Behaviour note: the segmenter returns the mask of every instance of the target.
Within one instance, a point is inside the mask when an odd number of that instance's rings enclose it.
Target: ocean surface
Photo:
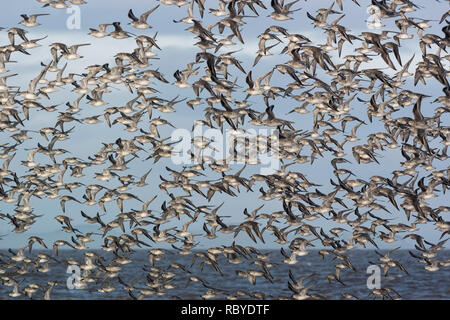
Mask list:
[[[248,259],[237,265],[229,263],[223,255],[218,257],[218,264],[223,277],[209,265],[200,266],[202,259],[198,258],[192,265],[193,255],[182,256],[174,251],[167,250],[160,260],[155,262],[155,266],[164,272],[174,262],[186,267],[192,274],[187,273],[180,269],[172,268],[168,269],[175,274],[170,283],[173,287],[143,298],[146,299],[200,299],[209,290],[199,282],[190,282],[187,287],[189,277],[196,276],[206,281],[208,286],[221,291],[210,299],[225,299],[230,295],[245,299],[255,299],[254,292],[264,293],[266,299],[291,298],[293,293],[288,289],[289,269],[297,279],[303,276],[312,275],[302,283],[311,288],[307,293],[320,295],[330,299],[341,299],[343,293],[350,293],[361,299],[372,299],[371,290],[367,286],[367,279],[373,273],[367,273],[367,267],[373,263],[380,265],[379,257],[374,250],[352,250],[346,253],[356,270],[345,269],[341,273],[342,284],[335,281],[328,283],[326,276],[335,272],[335,265],[342,261],[329,254],[323,260],[316,250],[311,250],[308,255],[297,258],[298,263],[294,265],[285,264],[279,251],[261,251],[269,254],[269,261],[274,265],[269,268],[272,282],[261,276],[257,277],[256,282],[253,286],[246,278],[237,275],[237,270],[244,271],[250,269],[261,271],[261,267],[252,263],[255,259]],[[87,284],[87,289],[67,289],[67,279],[73,275],[67,272],[67,258],[83,262],[85,253],[73,250],[62,250],[57,257],[58,261],[49,263],[50,271],[43,273],[36,271],[31,263],[26,269],[28,273],[16,275],[17,268],[9,269],[2,267],[3,273],[0,277],[13,277],[19,284],[19,292],[31,283],[45,287],[48,281],[58,281],[51,294],[51,299],[128,299],[139,296],[140,289],[145,288],[150,267],[147,250],[139,250],[127,255],[133,262],[123,265],[118,275],[127,284],[138,278],[130,295],[117,278],[103,279],[104,273],[93,272],[91,277],[98,280]],[[397,250],[391,254],[391,258],[403,265],[409,275],[396,268],[391,268],[385,277],[381,268],[380,287],[389,287],[395,290],[402,299],[450,299],[450,266],[440,266],[439,270],[431,272],[424,269],[425,264],[419,262],[410,256],[407,250]],[[25,294],[15,298],[11,298],[8,294],[13,291],[13,286],[8,286],[0,280],[0,299],[30,299]],[[112,253],[99,250],[90,250],[98,253],[105,257],[104,266],[115,257]],[[450,258],[450,250],[441,250],[435,259],[445,260]],[[40,289],[32,295],[32,299],[43,299],[45,290]],[[6,262],[11,254],[5,250],[0,250],[1,261]],[[98,292],[107,284],[115,288],[110,292]],[[27,257],[35,257],[34,250],[31,254],[24,252]],[[383,255],[387,250],[379,250]]]

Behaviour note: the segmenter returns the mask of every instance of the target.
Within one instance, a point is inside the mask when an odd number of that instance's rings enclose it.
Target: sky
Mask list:
[[[30,56],[14,53],[12,59],[18,61],[7,65],[10,72],[19,74],[8,80],[8,84],[26,88],[29,81],[39,74],[42,64],[51,61],[49,44],[56,42],[62,42],[68,45],[87,43],[91,44],[78,49],[83,58],[68,63],[66,72],[82,73],[88,65],[109,63],[114,66],[114,56],[120,52],[131,52],[136,46],[134,38],[117,40],[110,37],[98,39],[88,35],[89,28],[97,28],[98,24],[119,21],[126,31],[153,36],[157,32],[156,40],[162,50],[154,50],[157,55],[150,68],[160,70],[170,82],[174,82],[173,73],[195,59],[198,48],[194,46],[193,34],[186,30],[187,24],[173,22],[186,16],[187,7],[165,6],[156,1],[144,1],[90,0],[87,5],[80,6],[80,29],[67,29],[67,21],[71,16],[71,12],[49,8],[42,8],[42,4],[32,0],[16,0],[13,5],[2,7],[0,27],[7,28],[0,32],[0,45],[8,44],[7,29],[18,26],[21,14],[47,13],[51,15],[39,17],[40,26],[30,29],[27,35],[29,39],[47,37],[39,42],[42,46],[30,51]],[[287,62],[287,56],[278,54],[287,43],[286,39],[272,50],[273,56],[263,57],[256,66],[252,67],[258,46],[258,35],[271,25],[282,25],[291,33],[299,33],[309,38],[316,44],[326,44],[326,36],[321,29],[315,28],[306,16],[307,11],[315,16],[316,9],[330,6],[331,0],[312,1],[299,1],[293,8],[302,8],[293,15],[293,21],[276,22],[267,16],[271,10],[260,10],[259,18],[246,9],[247,18],[242,32],[245,43],[224,49],[219,52],[234,51],[246,71],[252,70],[254,79],[267,72],[276,64]],[[42,215],[27,233],[13,234],[6,220],[0,220],[0,248],[16,248],[24,245],[31,234],[50,240],[62,239],[70,241],[70,235],[63,233],[54,217],[63,214],[58,199],[34,199],[30,202],[35,214]],[[70,155],[84,159],[98,151],[104,143],[114,142],[117,138],[128,139],[135,135],[124,131],[120,124],[109,128],[104,121],[98,125],[77,124],[68,141],[58,142],[56,146],[71,151]],[[281,201],[263,201],[259,199],[259,184],[254,193],[242,189],[237,198],[216,194],[210,203],[198,196],[193,195],[194,203],[216,206],[224,203],[219,212],[226,224],[236,224],[244,220],[244,207],[251,211],[264,204],[262,212],[283,211]],[[157,188],[161,177],[169,178],[164,166],[177,169],[170,159],[163,159],[154,165],[152,160],[144,160],[148,154],[141,153],[142,157],[131,162],[127,173],[140,176],[151,168],[148,186],[131,191],[144,201],[159,195],[149,208],[160,214],[162,202],[171,199]],[[351,144],[345,146],[346,156],[352,163],[344,166],[361,179],[369,179],[372,175],[389,176],[392,171],[400,168],[400,163],[403,159],[398,148],[377,153],[380,164],[357,164],[351,155]],[[360,8],[351,1],[344,1],[345,17],[339,22],[358,37],[363,31],[378,32],[368,27],[366,20],[371,18],[367,11],[370,1],[360,1]],[[333,178],[330,157],[317,159],[313,164],[295,164],[289,168],[304,173],[309,180],[322,185],[319,189],[323,192],[331,192],[329,179]],[[162,115],[176,128],[191,129],[193,121],[203,116],[203,105],[192,111],[184,102],[175,106],[177,112],[172,114],[162,114],[155,110],[154,117]],[[302,115],[288,112],[301,104],[292,100],[276,99],[275,115],[294,122],[296,127],[305,130],[312,130],[312,112]],[[432,96],[424,101],[422,109],[425,116],[432,115],[437,105],[430,102],[442,94],[439,82],[429,78],[426,86],[419,83],[415,88],[409,79],[407,89]],[[101,211],[99,206],[90,207],[69,201],[66,205],[66,214],[73,219],[73,225],[84,232],[95,231],[95,227],[84,222],[80,214],[80,209],[92,216]],[[38,142],[44,145],[48,144],[38,133],[30,132],[31,139],[23,143],[10,165],[10,169],[21,175],[28,174],[19,161],[26,158],[27,149],[36,147]],[[355,100],[351,104],[352,114],[359,116],[366,122],[357,132],[364,137],[383,130],[383,125],[375,120],[371,124],[367,118],[365,105]],[[33,130],[53,126],[56,122],[57,112],[50,113],[39,110],[30,110],[30,120],[26,122],[26,130]],[[191,99],[196,97],[192,89],[182,89],[155,80],[151,85],[160,92],[158,96],[169,100],[176,97]],[[414,1],[421,6],[420,18],[438,20],[448,8],[446,1]],[[128,25],[127,11],[132,8],[137,16],[159,4],[161,5],[148,19],[151,29],[142,31],[136,30]],[[403,41],[400,50],[403,62],[415,55],[409,71],[414,71],[415,64],[421,56],[416,33],[413,40]],[[105,97],[110,106],[122,106],[135,97],[122,86],[114,86]],[[65,111],[65,102],[75,100],[78,95],[70,91],[67,85],[51,95],[52,101],[41,100],[47,104],[58,104],[57,111]],[[102,114],[103,107],[92,107],[83,100],[78,118]],[[361,65],[361,69],[380,68],[389,75],[394,74],[378,56],[370,62]],[[279,249],[279,245],[266,240],[266,244],[255,245],[244,232],[236,236],[237,243]],[[437,242],[441,233],[435,231],[433,225],[420,226],[420,232],[431,242]],[[232,243],[232,237],[219,237],[211,242],[199,237],[200,246],[218,246]],[[375,212],[383,217],[395,217],[395,222],[406,222],[404,213],[395,210],[389,203],[385,202],[391,213]],[[95,172],[101,172],[104,166],[85,169],[81,181],[86,184],[96,183],[93,178]],[[216,8],[217,1],[207,0],[203,25],[213,24],[218,18],[207,13],[210,8]],[[119,211],[115,202],[106,204],[107,211],[102,218],[105,222],[111,221]],[[428,202],[433,207],[450,204],[449,193],[441,194]],[[245,89],[245,75],[235,68],[230,66],[231,79],[238,78],[238,85]],[[397,236],[398,241],[391,245],[379,242],[380,247],[387,248],[397,245],[407,248],[414,246],[413,240],[402,240]],[[318,219],[310,223],[326,230],[340,225],[333,222]],[[263,112],[265,107],[261,98],[249,97],[251,108]],[[282,85],[290,82],[290,78],[275,72],[272,81]],[[125,210],[138,209],[142,206],[137,200],[125,201]],[[15,204],[0,203],[0,213],[12,213]],[[384,29],[397,30],[393,19],[383,19]],[[159,128],[161,136],[170,137],[173,129],[167,125]],[[12,142],[9,132],[0,132],[0,143]],[[243,174],[247,177],[258,172],[260,168],[247,166]],[[341,57],[352,53],[353,49],[349,43],[345,43]],[[442,35],[440,28],[434,20],[434,27],[425,31]],[[400,111],[395,115],[411,115],[412,106]],[[191,226],[194,233],[202,233],[202,223]],[[216,179],[221,176],[207,169],[208,179]],[[81,200],[82,193],[81,188],[70,194]],[[232,95],[237,99],[243,99],[246,94],[238,91]],[[63,178],[67,183],[76,180],[67,173]],[[440,170],[449,164],[436,162],[435,167]],[[111,188],[119,186],[116,180],[105,184]],[[44,155],[37,155],[36,160],[49,162]],[[332,52],[332,58],[335,64],[342,60]],[[243,165],[232,165],[232,173],[240,169]],[[442,118],[444,124],[450,123],[448,115]],[[166,225],[180,226],[187,220]],[[102,244],[97,241],[91,244],[91,249]],[[148,131],[148,121],[140,126]],[[367,100],[371,97],[359,94],[360,98]],[[175,190],[174,195],[182,195],[183,191]],[[194,14],[199,19],[199,13],[195,7]],[[55,78],[53,73],[47,79]],[[230,33],[226,29],[224,36]],[[437,51],[434,47],[429,52]]]

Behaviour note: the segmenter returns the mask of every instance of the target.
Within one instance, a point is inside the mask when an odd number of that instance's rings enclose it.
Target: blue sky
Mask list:
[[[150,16],[149,23],[154,28],[140,32],[128,25],[127,12],[131,7],[137,16],[158,4],[158,1],[142,1],[90,0],[88,4],[81,6],[81,30],[68,30],[65,23],[69,15],[65,10],[45,8],[35,1],[16,0],[14,4],[3,8],[1,15],[1,27],[8,28],[0,32],[0,44],[7,44],[7,29],[18,25],[20,14],[47,13],[52,15],[39,17],[40,26],[29,30],[27,36],[31,39],[49,36],[41,42],[42,47],[30,51],[30,57],[14,52],[12,60],[18,60],[18,64],[8,64],[8,69],[20,75],[9,80],[8,84],[24,87],[41,71],[40,62],[48,63],[51,59],[49,45],[54,42],[63,42],[67,44],[90,43],[91,45],[78,49],[85,58],[67,63],[67,72],[85,72],[84,67],[94,64],[114,63],[114,55],[119,52],[131,52],[136,46],[133,38],[118,40],[110,38],[97,39],[87,35],[89,28],[97,28],[98,24],[120,21],[126,31],[153,36],[158,31],[157,42],[162,50],[155,50],[159,59],[153,61],[151,68],[160,70],[173,84],[173,73],[195,59],[198,48],[193,46],[195,40],[185,24],[172,22],[186,16],[187,7],[161,6]],[[287,55],[277,55],[288,41],[272,49],[274,56],[264,58],[252,69],[258,42],[257,36],[270,25],[282,25],[291,33],[301,33],[317,44],[326,44],[326,36],[321,29],[314,28],[305,13],[314,14],[318,8],[328,7],[331,1],[300,1],[294,7],[303,9],[293,14],[294,20],[279,23],[267,17],[271,10],[260,10],[260,17],[248,18],[242,32],[245,43],[221,50],[221,52],[240,50],[235,55],[241,62],[245,70],[252,70],[254,79],[267,72],[276,64],[287,62]],[[69,241],[71,235],[63,233],[54,217],[62,213],[58,200],[32,198],[33,213],[42,215],[27,233],[12,234],[6,220],[0,220],[0,234],[5,235],[0,242],[0,248],[12,248],[24,245],[29,235],[36,235],[51,240],[62,238]],[[119,137],[126,139],[133,137],[119,125],[108,128],[105,122],[97,125],[77,124],[70,140],[56,143],[58,147],[71,151],[71,156],[77,156],[85,160],[100,149],[102,142],[110,143]],[[224,204],[219,213],[227,224],[235,224],[244,221],[243,208],[251,211],[264,203],[263,212],[282,211],[282,204],[278,200],[267,202],[260,200],[258,192],[248,193],[241,188],[241,193],[232,198],[216,194],[209,205]],[[145,201],[158,194],[157,199],[149,207],[159,213],[162,202],[171,199],[158,189],[160,174],[169,179],[163,167],[177,168],[169,160],[160,160],[155,166],[152,161],[143,161],[148,154],[141,153],[141,158],[130,163],[129,173],[138,176],[153,168],[148,180],[151,185],[132,192]],[[400,168],[399,162],[403,160],[399,148],[378,153],[380,164],[357,164],[351,155],[351,144],[346,144],[346,158],[353,163],[343,166],[362,179],[369,179],[372,175],[389,176],[393,170]],[[317,159],[311,167],[310,163],[293,165],[289,168],[304,173],[310,181],[324,185],[319,188],[322,192],[330,192],[329,179],[333,177],[330,163],[331,157]],[[368,28],[365,20],[369,18],[366,10],[369,2],[360,0],[361,8],[350,1],[344,1],[345,17],[339,22],[351,30],[352,34],[358,36],[365,31],[378,32]],[[203,105],[192,111],[184,102],[175,106],[177,112],[169,115],[154,110],[154,117],[161,115],[176,127],[190,129],[194,120],[203,117]],[[312,130],[312,114],[300,115],[296,113],[286,114],[301,103],[277,99],[275,112],[277,116],[293,121],[299,129]],[[407,89],[433,96],[424,100],[422,109],[425,116],[430,116],[437,106],[429,104],[438,96],[442,94],[440,84],[433,79],[427,79],[427,86],[420,84],[413,88],[410,78]],[[89,207],[70,202],[66,206],[66,214],[73,219],[73,225],[83,231],[94,231],[91,225],[86,225],[80,215],[80,209],[92,216],[101,209],[97,206]],[[33,148],[45,142],[39,134],[30,133],[31,139],[23,144],[9,167],[20,175],[26,174],[25,168],[19,164],[26,156],[24,149]],[[368,124],[359,128],[358,133],[364,136],[384,130],[382,124],[368,121],[365,106],[355,100],[351,105],[353,114],[360,117]],[[52,114],[32,109],[26,129],[33,130],[55,125],[57,113]],[[420,12],[420,18],[439,19],[448,7],[447,2],[423,1],[414,1],[424,7]],[[191,89],[180,89],[156,80],[152,85],[160,91],[159,96],[170,100],[178,95],[190,99],[196,97]],[[414,71],[415,64],[421,56],[416,33],[414,39],[402,42],[400,52],[404,61],[415,55],[410,71]],[[121,85],[104,96],[111,106],[122,106],[134,97]],[[66,101],[72,101],[78,97],[66,87],[53,94],[51,104],[61,104],[57,111],[64,111]],[[90,107],[84,99],[78,118],[102,114],[103,107]],[[436,242],[440,235],[432,226],[421,226],[420,232],[431,242]],[[212,246],[231,243],[233,239],[229,236],[211,241],[199,238],[201,245]],[[94,172],[101,172],[104,165],[93,169],[85,168],[85,177],[81,179],[84,184],[96,183],[93,178]],[[204,26],[217,21],[217,17],[207,14],[208,9],[216,6],[217,1],[206,1]],[[106,222],[113,220],[118,210],[116,203],[106,204],[108,211],[102,218]],[[430,200],[430,206],[449,205],[450,195],[440,193],[440,197]],[[388,67],[379,57],[374,58],[372,62],[362,65],[360,69]],[[232,80],[236,75],[243,92],[246,87],[244,74],[231,66]],[[340,225],[319,219],[310,223],[326,230]],[[250,97],[251,108],[262,112],[265,108],[262,99]],[[405,222],[404,213],[397,211],[386,201],[383,205],[392,210],[392,217],[400,217],[396,222]],[[275,72],[273,82],[280,86],[289,83],[290,79]],[[125,201],[125,210],[140,209],[141,204],[135,200]],[[235,240],[243,244],[253,244],[245,234],[241,233]],[[14,205],[0,203],[0,212],[4,213],[13,211]],[[167,126],[159,128],[161,136],[170,136],[171,128]],[[245,177],[258,172],[259,168],[247,167],[244,172]],[[397,30],[392,19],[382,20],[390,30]],[[410,247],[414,244],[410,239],[392,244]],[[7,132],[0,132],[0,141],[4,142],[11,141]],[[351,53],[353,48],[346,42],[342,56]],[[441,35],[440,25],[425,31]],[[399,111],[396,116],[411,114],[412,107]],[[194,196],[195,204],[208,204],[205,199]],[[208,178],[216,179],[221,176],[208,169]],[[191,226],[194,232],[201,233],[202,223]],[[445,168],[446,163],[437,162],[434,166],[438,169]],[[81,200],[81,189],[70,194]],[[267,240],[265,248],[280,248]],[[116,180],[105,184],[111,188],[119,185]],[[238,92],[232,96],[241,100],[246,95]],[[74,180],[67,171],[65,178],[66,183]],[[48,162],[45,156],[37,155],[36,160]],[[442,118],[442,123],[450,123],[448,115]],[[382,217],[390,217],[387,213],[375,212]],[[339,63],[339,58],[333,53],[333,62]],[[235,165],[232,172],[240,169],[243,165]],[[141,124],[144,130],[148,130],[148,123]],[[184,224],[184,220],[166,226]],[[360,94],[360,98],[367,99],[371,97]],[[392,75],[392,70],[384,69],[386,73]],[[378,242],[381,246],[390,247],[384,243]],[[194,15],[198,18],[198,12],[195,8]],[[177,189],[173,194],[182,195]],[[247,10],[246,14],[255,15]],[[429,52],[437,51],[434,47]],[[53,74],[47,77],[53,79]]]

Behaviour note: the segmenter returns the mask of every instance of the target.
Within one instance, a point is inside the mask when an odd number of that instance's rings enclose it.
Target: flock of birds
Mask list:
[[[447,78],[450,40],[449,10],[433,21],[416,17],[420,7],[409,0],[371,1],[382,19],[395,19],[396,30],[373,29],[357,35],[340,23],[344,8],[364,5],[355,1],[330,0],[329,6],[310,12],[300,11],[299,1],[224,0],[212,1],[213,8],[207,8],[205,0],[162,0],[147,12],[139,13],[129,10],[127,27],[116,21],[90,28],[89,35],[94,38],[113,37],[120,46],[120,39],[135,38],[136,49],[114,55],[115,63],[89,65],[86,72],[68,73],[65,67],[82,57],[78,52],[84,44],[51,43],[49,57],[42,60],[40,73],[24,88],[9,85],[16,75],[7,69],[22,55],[30,55],[44,38],[31,39],[29,29],[38,26],[48,13],[22,14],[21,26],[5,29],[10,43],[0,45],[0,157],[3,161],[0,170],[0,201],[15,208],[0,213],[0,222],[7,223],[11,232],[29,234],[28,242],[21,248],[0,254],[0,283],[11,288],[9,296],[50,299],[53,287],[62,283],[51,281],[44,285],[26,282],[27,276],[34,273],[50,273],[54,263],[76,264],[82,271],[79,288],[97,285],[99,292],[107,293],[121,287],[134,299],[165,295],[169,298],[176,277],[188,277],[188,283],[201,283],[207,291],[197,294],[204,299],[225,295],[229,299],[266,297],[265,293],[225,292],[219,287],[222,274],[219,257],[225,258],[224,263],[237,265],[250,260],[252,268],[235,273],[253,284],[257,281],[274,281],[270,269],[279,262],[291,265],[286,299],[321,299],[327,296],[314,293],[302,283],[309,277],[296,278],[294,267],[303,256],[311,253],[336,258],[335,272],[323,280],[345,283],[342,273],[355,271],[347,252],[354,248],[378,248],[380,243],[390,244],[402,239],[413,239],[418,252],[409,252],[430,273],[450,265],[450,261],[438,259],[438,251],[444,248],[450,232],[450,222],[444,219],[450,206],[431,207],[427,201],[436,197],[443,197],[450,186],[447,149],[450,144],[450,130],[445,119],[450,110],[450,86]],[[283,165],[272,174],[244,176],[245,169],[258,164],[250,161],[248,144],[232,153],[242,155],[245,162],[234,174],[227,161],[191,153],[193,164],[176,167],[169,164],[160,176],[151,176],[153,163],[169,160],[177,143],[159,135],[158,127],[173,126],[166,117],[185,104],[198,116],[194,124],[243,134],[249,126],[278,129],[278,145],[266,143]],[[156,34],[150,37],[146,32],[161,5],[187,6],[187,16],[173,22],[185,24],[198,41],[195,59],[185,67],[178,67],[171,77],[151,65],[162,51]],[[110,127],[122,127],[132,138],[120,138],[102,144],[96,153],[83,159],[60,147],[83,124],[94,125],[103,121]],[[33,213],[32,199],[57,199],[61,205],[55,217],[67,239],[51,243],[33,234],[33,224],[44,215]],[[258,49],[252,66],[242,63],[228,47],[240,43],[245,46],[245,20],[267,15],[274,23],[258,36]],[[239,223],[231,223],[214,198],[220,195],[231,201],[242,192],[247,192],[247,197],[280,203],[280,211],[264,213],[264,206],[243,208],[237,216]],[[344,165],[379,165],[379,152],[398,148],[403,158],[399,168],[387,176],[374,175],[364,181]],[[142,277],[146,284],[127,283],[119,276],[123,266],[132,263],[132,252],[142,248],[148,252],[149,266]],[[167,256],[166,242],[179,255],[193,256],[192,264],[216,273],[219,281],[215,284],[206,282],[187,265],[172,263],[166,270],[157,264]],[[283,27],[283,22],[294,18],[326,35],[328,41],[321,45]],[[306,172],[316,159],[328,157],[333,171],[328,186],[315,183]],[[57,122],[39,130],[42,142],[26,125],[37,112],[57,113]],[[195,98],[166,98],[158,89],[158,83],[194,90]],[[122,86],[134,97],[122,107],[104,99],[114,86]],[[277,64],[256,78],[253,67],[273,54],[276,47],[280,48]],[[385,273],[394,268],[409,273],[395,258],[395,249],[379,256]],[[52,104],[52,95],[64,87],[79,95],[75,101],[66,101],[65,106]],[[87,4],[83,0],[38,0],[46,7],[60,9]],[[400,55],[400,50],[411,38],[419,38],[421,57]],[[279,247],[283,258],[275,263],[262,248],[270,236]],[[421,225],[433,225],[440,238],[439,243],[433,243],[417,233]],[[428,82],[443,93],[437,97],[405,89]],[[71,222],[77,214],[97,228],[97,232],[82,232]],[[230,243],[199,250],[197,244],[214,239],[219,235],[231,239]],[[383,287],[372,291],[373,296],[388,299],[400,298],[393,288]],[[77,249],[85,259],[60,259],[58,249]],[[312,113],[312,130],[297,130],[295,120]],[[211,140],[200,136],[192,138],[192,144],[201,151],[211,148]],[[137,161],[144,161],[149,169],[140,176],[126,173]],[[68,209],[68,204],[74,202],[85,208],[96,207],[101,212],[93,215]],[[114,255],[109,261],[98,252],[89,249],[89,242],[101,239],[101,249]],[[364,136],[358,135],[357,130],[378,124],[381,131]],[[95,169],[94,183],[82,183],[85,168]],[[239,245],[234,237],[246,235],[258,246]],[[361,68],[377,58],[385,64],[380,68]],[[94,116],[80,117],[80,111],[89,107],[99,112]],[[300,106],[287,110],[276,105],[287,101]],[[206,14],[217,19],[214,24],[204,25],[202,19]],[[339,225],[328,230],[315,219]],[[16,155],[21,149],[28,152],[28,158],[19,160]],[[147,198],[141,199],[132,190],[146,190]],[[434,23],[443,33],[426,33]],[[277,86],[271,77],[275,76],[289,83]],[[154,194],[157,182],[166,199]],[[14,160],[22,170],[12,171],[9,166]],[[202,233],[192,233],[192,225],[202,226]],[[363,111],[363,116],[352,114],[352,107]],[[157,197],[161,208],[150,209]],[[33,149],[22,149],[25,142],[34,144]],[[265,103],[252,105],[250,100],[257,98]],[[342,298],[358,298],[349,291]],[[343,55],[343,48],[352,48],[351,54]],[[436,163],[444,164],[444,169],[435,169]],[[127,211],[133,202],[140,205]],[[324,247],[316,252],[311,247]]]

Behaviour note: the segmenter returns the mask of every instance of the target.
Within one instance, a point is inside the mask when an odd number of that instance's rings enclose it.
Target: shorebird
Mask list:
[[[109,33],[110,36],[116,39],[122,39],[129,38],[132,34],[128,32],[124,31],[120,25],[120,22],[113,22],[112,24],[115,29],[115,30]]]
[[[37,23],[37,17],[49,15],[50,14],[35,14],[29,15],[25,14],[21,14],[21,17],[24,19],[19,23],[26,27],[35,27],[40,25],[42,24]]]
[[[147,23],[148,16],[156,10],[159,6],[158,4],[157,6],[141,14],[139,18],[136,17],[133,12],[131,8],[128,13],[128,17],[132,20],[129,24],[136,28],[137,29],[147,29],[152,27]]]
[[[360,299],[351,292],[351,282],[342,276],[347,269],[356,271],[355,249],[375,249],[385,276],[394,268],[413,278],[414,263],[423,264],[424,272],[443,272],[449,261],[441,256],[450,232],[445,196],[449,188],[448,151],[450,132],[446,120],[450,105],[448,71],[450,36],[448,7],[437,17],[421,18],[422,8],[408,0],[372,1],[369,27],[379,28],[355,34],[349,27],[351,18],[366,9],[355,0],[344,7],[342,0],[331,1],[327,7],[313,1],[306,12],[294,7],[301,2],[246,0],[218,1],[214,8],[207,8],[204,0],[163,0],[149,11],[128,8],[128,24],[138,31],[136,35],[123,29],[118,18],[88,29],[91,37],[106,38],[97,43],[70,42],[71,35],[59,37],[44,25],[47,13],[21,14],[20,27],[4,26],[5,43],[0,43],[0,196],[3,242],[18,241],[16,248],[0,254],[0,281],[12,289],[4,294],[12,298],[49,299],[58,282],[51,276],[57,265],[81,270],[71,276],[76,288],[88,288],[100,296],[142,299],[146,297],[254,299]],[[165,28],[148,22],[149,16],[162,5],[179,7],[185,14],[173,18],[169,7],[163,10],[168,22],[188,25],[174,39]],[[278,270],[281,264],[300,265],[308,274],[298,280],[289,269],[289,281],[284,285]],[[65,9],[72,5],[93,5],[83,0],[37,0],[48,9]],[[401,299],[391,287],[372,289],[370,298]],[[414,258],[405,265],[398,250],[411,240],[416,250],[408,252]],[[304,286],[303,282],[314,275],[329,283],[327,288]],[[39,20],[50,34],[32,39],[27,28],[39,26]],[[335,268],[322,274],[322,265],[309,266],[309,257],[315,248],[320,258],[317,263]],[[42,224],[50,226],[57,220],[57,240],[39,231]],[[258,33],[250,30],[267,16],[277,22]],[[85,58],[78,53],[81,45],[102,51],[90,65],[93,50],[86,50]],[[59,203],[62,213],[42,210],[42,203]],[[139,261],[140,248],[148,252],[148,261]],[[247,292],[238,287],[248,282],[256,289]],[[248,48],[225,50],[238,41]],[[309,21],[300,34],[293,25]],[[384,26],[384,18],[393,18],[393,29]],[[191,59],[182,51],[188,47],[195,51]],[[382,253],[379,248],[387,243],[394,248]],[[192,295],[200,284],[208,291]],[[48,50],[35,50],[50,39]],[[335,293],[334,286],[346,286],[345,292]],[[143,34],[150,28],[158,29],[153,35]],[[278,246],[281,255],[266,249]],[[222,278],[232,285],[221,289]],[[59,298],[66,287],[56,287]],[[285,288],[293,292],[288,298],[282,292]],[[211,271],[217,278],[214,283],[208,275]],[[261,290],[261,281],[272,293]],[[190,256],[192,265],[182,262]],[[178,286],[188,278],[186,288]],[[128,278],[128,267],[135,275]]]
[[[296,11],[301,10],[301,8],[293,10],[289,10],[294,4],[298,2],[298,0],[293,1],[288,4],[284,5],[284,0],[281,0],[281,4],[278,0],[271,0],[271,5],[274,10],[275,11],[268,16],[274,19],[274,20],[281,21],[293,19],[292,17],[289,17],[289,13],[290,14]]]

